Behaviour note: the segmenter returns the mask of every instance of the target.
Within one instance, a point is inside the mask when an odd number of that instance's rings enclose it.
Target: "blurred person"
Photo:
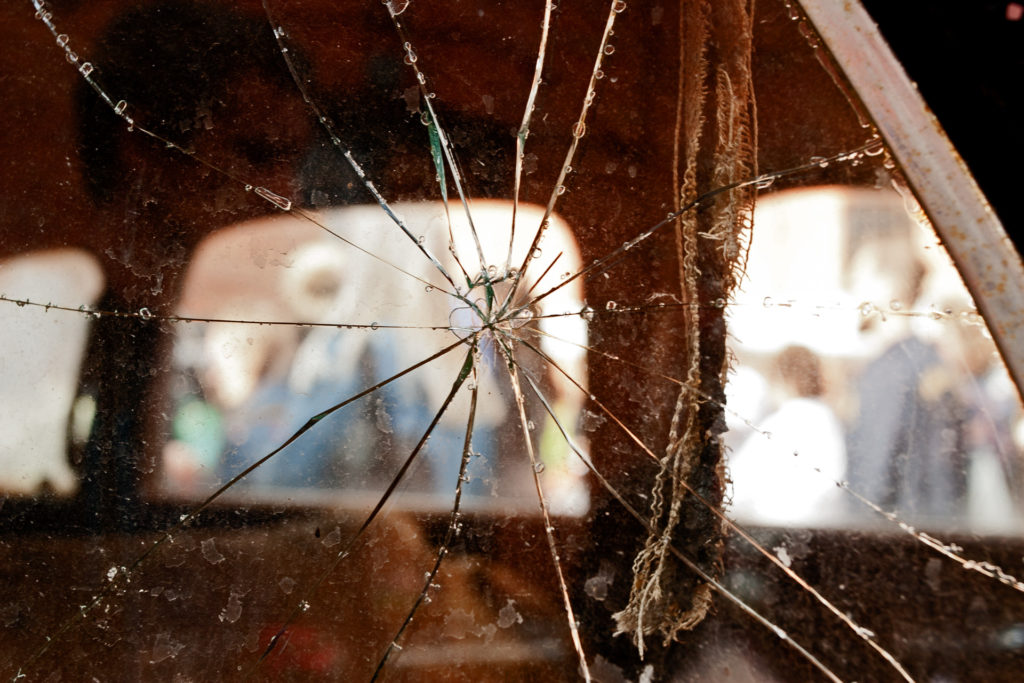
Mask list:
[[[823,399],[825,384],[820,362],[817,356],[805,347],[789,346],[778,355],[774,363],[786,397],[777,410],[758,424],[758,429],[731,457],[729,463],[733,485],[732,512],[737,520],[756,524],[806,526],[830,525],[841,519],[841,491],[836,485],[846,470],[846,460],[841,425],[832,410]]]
[[[973,531],[983,533],[1017,533],[1022,525],[1021,509],[1022,471],[1021,452],[1013,437],[1013,425],[1021,416],[1021,408],[1017,392],[983,323],[963,296],[945,298],[944,310],[963,312],[945,325],[953,328],[937,338],[939,349],[951,366],[957,369],[959,376],[955,391],[963,407],[963,441],[967,481],[966,502],[967,519]]]
[[[920,335],[912,325],[913,317],[901,315],[901,310],[913,311],[924,305],[922,298],[923,286],[929,271],[915,240],[892,236],[873,239],[859,249],[854,260],[853,280],[869,298],[862,307],[862,334],[882,350],[866,364],[856,381],[856,404],[847,434],[848,480],[853,490],[883,508],[920,523],[957,520],[963,517],[966,488],[963,435],[963,407],[956,392],[958,376],[942,357],[937,346]],[[851,508],[862,517],[874,519],[872,510],[851,499]]]

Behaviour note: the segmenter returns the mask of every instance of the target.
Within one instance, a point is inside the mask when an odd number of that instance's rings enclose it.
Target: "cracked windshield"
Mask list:
[[[269,0],[160,2],[22,0],[3,7],[4,186],[0,233],[0,404],[0,543],[5,551],[0,666],[9,680],[591,680],[596,681],[1013,680],[1024,652],[1024,428],[1020,400],[983,318],[871,118],[797,4],[778,0],[589,3]]]

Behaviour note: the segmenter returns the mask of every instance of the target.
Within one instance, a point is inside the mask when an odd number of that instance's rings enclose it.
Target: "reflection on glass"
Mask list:
[[[808,348],[794,345],[784,348],[775,359],[773,374],[779,380],[773,388],[782,399],[775,410],[758,422],[758,431],[747,438],[730,459],[730,473],[733,485],[732,512],[738,521],[759,524],[819,526],[839,522],[844,501],[836,482],[843,479],[847,470],[846,454],[841,426],[832,409],[823,399],[824,381],[820,360]]]
[[[550,362],[529,370],[577,447],[586,443],[576,432],[585,395],[564,377],[586,378],[586,331],[580,282],[565,282],[581,266],[578,246],[565,222],[553,216],[534,266],[515,302],[508,300],[512,285],[508,274],[511,204],[496,202],[475,202],[473,230],[462,216],[454,217],[450,231],[443,204],[394,204],[417,240],[391,228],[377,206],[353,207],[323,211],[316,226],[292,219],[261,220],[224,229],[200,245],[187,277],[179,312],[182,317],[203,320],[178,328],[173,436],[164,449],[163,489],[172,496],[199,496],[213,484],[226,482],[297,432],[313,416],[421,362],[426,352],[460,340],[478,344],[474,383],[480,392],[474,414],[471,461],[462,490],[470,495],[514,499],[531,509],[531,480],[522,466],[508,455],[522,450],[515,400],[504,367],[503,346],[517,339],[536,345]],[[368,499],[387,482],[432,421],[464,359],[453,353],[414,371],[317,423],[315,428],[239,484],[284,499],[306,502],[317,498],[316,489],[346,489]],[[458,479],[471,392],[466,387],[447,407],[403,487],[435,496],[415,505],[444,509]],[[579,464],[557,434],[557,425],[535,398],[528,404],[529,426],[548,446],[542,454],[552,508],[559,513],[583,514],[588,504]],[[520,229],[512,246],[511,263],[521,263],[530,247],[531,233]],[[537,222],[543,211],[523,204],[517,214],[524,223]],[[552,294],[517,312],[526,294],[550,290]],[[438,267],[419,253],[422,247],[439,256]],[[475,266],[478,239],[488,266]],[[444,274],[461,273],[453,288]]]
[[[5,309],[0,334],[0,488],[4,494],[33,495],[46,491],[69,495],[78,487],[78,479],[69,462],[67,445],[69,428],[79,444],[88,436],[93,406],[89,396],[76,397],[78,377],[91,319],[82,315],[48,315],[49,308],[37,304],[78,300],[85,309],[94,306],[103,285],[103,275],[94,258],[82,251],[66,249],[36,252],[0,261],[0,292],[9,292],[17,297]]]
[[[1,518],[8,578],[1,599],[0,663],[11,678],[253,679],[554,680],[717,680],[727,668],[756,680],[996,678],[1016,669],[1021,649],[1019,501],[1019,412],[969,303],[944,285],[957,281],[897,201],[873,189],[899,178],[885,148],[793,3],[693,2],[660,6],[451,3],[135,3],[114,1],[0,9],[15,35],[0,50],[19,76],[0,81],[13,115],[0,133],[13,161],[0,169],[7,192],[3,246],[11,253],[79,243],[98,261],[99,278],[63,293],[63,309],[32,301],[48,323],[64,315],[90,331],[78,391],[39,433],[73,432],[46,461],[78,468],[72,495],[7,498]],[[52,356],[20,322],[13,336],[45,365]],[[728,505],[722,441],[732,446],[733,501]],[[725,401],[728,334],[738,361]],[[22,292],[2,298],[14,320]],[[749,242],[755,190],[764,195]],[[790,195],[792,186],[838,187]],[[28,414],[49,411],[33,396]]]
[[[774,524],[864,526],[884,522],[874,509],[839,491],[840,482],[902,520],[929,529],[1021,533],[1021,444],[1014,440],[1021,430],[1021,408],[1004,367],[952,264],[927,227],[914,222],[897,193],[823,187],[779,193],[762,198],[743,291],[730,312],[741,369],[734,391],[762,392],[762,404],[737,394],[737,403],[759,411],[742,414],[758,426],[752,431],[737,416],[732,467],[735,513],[742,522]]]

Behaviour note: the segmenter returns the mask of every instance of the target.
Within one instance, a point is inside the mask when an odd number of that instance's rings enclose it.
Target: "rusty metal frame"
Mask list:
[[[1019,392],[1024,396],[1024,265],[1000,222],[958,153],[881,35],[877,27],[858,0],[799,0],[804,12],[865,107],[957,267],[978,308],[985,320]]]

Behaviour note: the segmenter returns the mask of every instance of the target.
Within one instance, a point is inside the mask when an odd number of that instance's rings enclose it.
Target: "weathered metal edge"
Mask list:
[[[1000,222],[958,153],[881,35],[875,23],[857,0],[798,0],[808,18],[863,103],[960,272],[990,330],[1019,393],[1024,397],[1024,265]]]

